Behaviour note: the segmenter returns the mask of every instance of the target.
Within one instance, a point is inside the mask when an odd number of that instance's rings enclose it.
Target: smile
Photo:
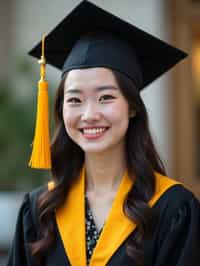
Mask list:
[[[84,128],[80,130],[85,138],[90,139],[95,139],[101,137],[104,133],[104,132],[108,130],[108,127],[99,127],[97,128]]]

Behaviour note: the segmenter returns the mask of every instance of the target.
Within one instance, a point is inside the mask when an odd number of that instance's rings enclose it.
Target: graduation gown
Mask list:
[[[150,239],[144,240],[142,244],[144,251],[144,266],[196,266],[200,265],[200,205],[198,201],[191,192],[178,183],[169,178],[156,173],[156,191],[149,204],[158,214],[158,219],[155,231]],[[56,236],[55,243],[44,253],[44,266],[67,266],[71,265],[76,266],[86,266],[86,250],[85,227],[85,204],[84,200],[85,182],[85,177],[84,170],[82,170],[80,176],[72,187],[63,206],[56,210],[55,215],[55,226]],[[101,266],[105,265],[112,266],[137,266],[133,259],[128,256],[125,250],[125,243],[129,236],[137,231],[137,226],[123,214],[122,206],[124,198],[133,184],[127,173],[125,173],[113,202],[111,209],[92,255],[89,266]],[[50,183],[47,188],[41,188],[25,195],[24,200],[20,209],[14,238],[8,261],[8,266],[36,266],[35,262],[31,255],[28,243],[37,239],[37,232],[36,201],[41,192],[45,189],[54,189],[54,184]]]

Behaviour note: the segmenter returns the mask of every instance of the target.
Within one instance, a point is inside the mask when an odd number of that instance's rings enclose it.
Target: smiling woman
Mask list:
[[[56,129],[51,147],[51,183],[26,195],[20,211],[14,240],[8,263],[9,266],[34,265],[48,265],[99,266],[103,265],[118,266],[123,265],[142,266],[197,266],[200,258],[200,204],[190,191],[181,184],[167,177],[163,166],[150,135],[147,112],[140,94],[142,89],[186,56],[185,53],[171,46],[95,6],[87,1],[83,1],[58,27],[47,36],[47,62],[62,69],[62,77],[55,99],[55,113]],[[37,46],[31,51],[31,55],[38,57],[39,50]],[[66,43],[66,31],[75,29]],[[98,21],[99,25],[91,26],[92,18]],[[79,25],[81,21],[84,25],[81,31]],[[61,62],[59,52],[63,50]],[[59,51],[56,57],[54,51]]]
[[[80,146],[85,153],[86,156],[91,153],[95,153],[98,158],[103,151],[104,153],[104,157],[110,158],[114,156],[118,157],[124,149],[125,138],[125,134],[127,130],[129,121],[129,112],[128,103],[120,90],[116,80],[111,70],[104,68],[88,68],[90,69],[71,70],[66,77],[64,88],[65,94],[63,108],[63,117],[66,130],[71,139]],[[77,91],[73,89],[75,87],[82,88]],[[98,140],[96,141],[87,141],[89,140]],[[115,151],[119,151],[117,155]]]

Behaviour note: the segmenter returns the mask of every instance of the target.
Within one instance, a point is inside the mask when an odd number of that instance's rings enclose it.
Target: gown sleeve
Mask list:
[[[30,249],[29,244],[31,242],[35,240],[36,238],[36,233],[35,231],[33,222],[32,217],[29,194],[26,194],[20,209],[19,212],[17,220],[16,229],[13,241],[12,246],[9,253],[7,266],[31,266],[36,265],[33,260]]]
[[[170,204],[172,204],[173,213],[168,217],[164,217],[162,223],[164,224],[162,232],[160,234],[158,249],[159,251],[156,259],[155,266],[200,266],[200,204],[194,196],[188,192],[186,198],[183,192],[181,200],[174,198],[174,201]]]

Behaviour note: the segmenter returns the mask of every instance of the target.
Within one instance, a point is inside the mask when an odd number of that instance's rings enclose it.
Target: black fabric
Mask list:
[[[180,185],[175,185],[162,195],[162,196],[153,208],[158,213],[159,217],[155,231],[151,239],[143,241],[143,246],[145,258],[145,262],[144,266],[199,266],[200,258],[200,204],[193,194]],[[28,243],[37,238],[37,230],[39,229],[34,227],[36,217],[33,217],[33,193],[26,195],[20,210],[14,239],[7,266],[34,266],[36,265],[30,254]],[[56,226],[55,225],[56,235],[56,239],[55,243],[44,255],[44,262],[43,266],[56,266],[54,265],[65,266],[70,265],[67,255],[64,250],[62,242]],[[112,266],[119,266],[123,265],[130,266],[136,266],[136,264],[126,253],[125,248],[126,240],[116,251],[110,259],[107,265]],[[137,232],[134,230],[133,234]]]
[[[47,187],[40,187],[29,194],[25,194],[23,201],[20,208],[17,220],[15,234],[13,241],[12,248],[10,249],[8,261],[8,265],[16,266],[20,265],[21,266],[37,265],[34,259],[31,255],[30,247],[30,243],[34,241],[39,238],[38,222],[37,215],[37,207],[36,207],[38,195],[42,193]],[[31,197],[31,202],[30,200]]]
[[[13,243],[12,249],[10,251],[8,265],[19,266],[24,266],[35,265],[34,260],[31,255],[29,247],[29,243],[35,240],[36,238],[36,231],[34,226],[33,225],[33,220],[31,214],[31,210],[30,205],[29,198],[28,194],[26,194],[20,210],[19,213],[17,221],[15,236]]]
[[[46,37],[45,52],[47,63],[65,72],[71,69],[90,67],[105,67],[113,69],[123,73],[133,80],[138,89],[142,89],[148,85],[181,60],[186,57],[186,53],[166,43],[144,31],[112,14],[100,8],[88,1],[84,0],[61,21]],[[41,55],[41,41],[28,54],[39,59]],[[101,43],[97,41],[96,37],[87,39],[86,43],[85,35],[89,33],[96,33],[100,31],[106,34],[101,36]],[[110,33],[110,39],[108,44],[108,37]]]
[[[70,70],[75,69],[87,68],[98,67],[106,67],[117,71],[122,73],[126,75],[133,80],[137,88],[141,88],[143,84],[142,74],[140,65],[136,55],[133,48],[125,41],[114,35],[110,33],[102,32],[94,32],[81,38],[74,46],[71,51],[64,64],[62,70],[62,74]]]

